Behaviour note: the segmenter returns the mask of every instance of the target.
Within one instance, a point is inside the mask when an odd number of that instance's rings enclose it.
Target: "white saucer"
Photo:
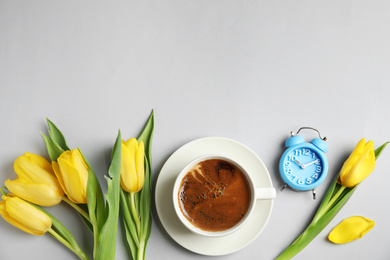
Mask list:
[[[236,141],[230,139],[217,137],[209,137],[195,140],[184,145],[173,153],[166,162],[161,170],[157,180],[155,192],[156,209],[161,222],[169,235],[179,244],[185,248],[198,254],[214,256],[230,254],[243,248],[252,242],[262,231],[266,225],[270,216],[272,210],[273,200],[258,200],[254,211],[247,224],[233,234],[217,238],[200,236],[191,232],[181,223],[174,210],[172,194],[174,182],[183,167],[192,160],[202,155],[210,153],[217,153],[232,157],[245,167],[252,175],[254,181],[257,187],[272,187],[272,182],[267,169],[259,157],[254,152],[244,145]]]

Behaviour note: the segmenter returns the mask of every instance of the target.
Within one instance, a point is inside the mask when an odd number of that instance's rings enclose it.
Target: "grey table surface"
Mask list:
[[[317,127],[328,139],[329,176],[317,190],[318,196],[322,195],[348,155],[361,138],[373,140],[376,147],[390,139],[389,100],[390,70],[390,1],[186,1],[170,0],[164,1],[38,0],[34,1],[0,0],[0,182],[14,178],[13,161],[26,151],[47,156],[40,132],[47,132],[45,117],[49,118],[60,127],[72,147],[80,147],[89,159],[105,190],[103,177],[109,165],[111,149],[119,127],[125,139],[138,135],[151,111],[155,108],[155,133],[153,143],[153,188],[165,162],[173,152],[188,142],[202,137],[217,136],[237,140],[252,149],[267,166],[274,186],[278,191],[269,221],[263,232],[248,246],[234,253],[222,256],[207,256],[194,253],[178,245],[169,235],[160,221],[154,203],[152,232],[145,259],[274,259],[306,226],[319,204],[319,200],[313,201],[310,194],[287,190],[279,192],[282,182],[278,174],[278,161],[284,150],[283,144],[289,133],[303,126]],[[294,259],[388,259],[390,255],[389,242],[390,152],[385,150],[374,171],[359,187],[348,203],[328,226]],[[2,259],[77,259],[71,252],[48,235],[37,237],[23,233],[0,219],[0,249]],[[376,226],[362,239],[343,245],[334,245],[326,240],[328,232],[342,220],[356,214],[375,220]],[[91,252],[92,238],[80,220],[65,204],[48,209],[69,228],[86,251]],[[116,259],[129,259],[119,232]]]

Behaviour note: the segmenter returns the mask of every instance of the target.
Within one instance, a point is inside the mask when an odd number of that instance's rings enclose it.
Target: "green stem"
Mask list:
[[[312,235],[310,232],[311,226],[311,224],[302,234],[295,239],[293,243],[278,256],[275,260],[288,260],[290,259],[297,254],[311,242],[313,238],[308,238],[307,235]],[[317,235],[315,233],[314,237]]]
[[[97,222],[93,222],[95,223],[91,223],[93,228],[94,243],[93,252],[93,259],[96,259],[98,246],[98,234],[99,236]]]
[[[92,224],[91,220],[90,219],[89,214],[86,212],[80,207],[75,203],[70,200],[66,197],[62,197],[64,198],[62,200],[69,204],[72,207],[77,211],[87,220]]]
[[[346,187],[345,186],[341,186],[340,188],[334,196],[332,196],[331,200],[327,203],[325,207],[321,209],[321,210],[316,216],[313,220],[312,223],[314,223],[318,221],[321,217],[329,211],[329,210],[335,203],[341,195],[343,191],[344,191]]]
[[[286,260],[290,259],[297,254],[311,242],[333,219],[349,199],[353,193],[354,189],[349,190],[348,192],[343,194],[345,188],[343,185],[336,193],[316,216],[303,233],[296,238],[291,245],[282,252],[275,260]]]
[[[132,223],[134,223],[132,219],[133,219],[130,213],[129,207],[127,201],[129,200],[126,200],[125,191],[121,190],[120,195],[121,196],[120,201],[122,208],[122,213],[124,221],[124,225],[126,225],[132,238],[138,249],[139,245],[139,241],[140,237],[138,237],[138,234],[136,230],[134,233],[134,227],[133,229]],[[126,195],[128,194],[126,191]]]
[[[139,238],[141,237],[141,233],[140,220],[136,209],[135,202],[135,193],[130,193],[130,206],[132,215],[136,225],[137,233]]]
[[[144,260],[145,243],[144,239],[141,239],[140,244],[137,251],[137,260]]]
[[[80,259],[84,260],[88,260],[88,258],[85,253],[81,250],[79,249],[75,249],[72,245],[56,232],[51,228],[48,231],[49,234],[51,235],[64,245],[74,253],[78,256],[79,256]]]

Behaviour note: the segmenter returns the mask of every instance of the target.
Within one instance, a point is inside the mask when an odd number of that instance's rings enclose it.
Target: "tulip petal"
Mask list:
[[[65,188],[63,179],[58,163],[56,161],[52,161],[52,167],[58,181],[61,187],[65,194],[69,197],[69,194],[68,194],[66,189]]]
[[[360,154],[358,159],[354,163],[347,174],[345,174],[341,180],[343,185],[347,187],[354,187],[362,181],[371,174],[375,167],[375,158],[374,145],[372,141],[368,141],[364,146]]]
[[[334,243],[341,244],[347,243],[362,237],[375,226],[375,222],[369,219],[359,216],[354,216],[344,220],[331,231],[328,237],[328,239]]]
[[[26,232],[30,234],[37,235],[36,233],[27,228],[23,225],[22,225],[18,222],[13,219],[9,214],[6,209],[5,201],[0,201],[0,214],[7,222],[16,227],[22,230],[22,231]]]
[[[362,138],[358,143],[348,158],[344,163],[339,175],[340,182],[342,183],[344,182],[346,177],[356,162],[360,157],[363,152],[365,144],[365,138]]]
[[[17,196],[23,199],[38,205],[43,206],[52,206],[56,205],[60,203],[64,194],[62,190],[57,190],[50,186],[46,184],[29,183],[20,178],[13,181],[8,180],[4,182],[8,190]]]
[[[123,189],[128,192],[135,192],[133,191],[137,189],[137,180],[135,162],[134,155],[135,153],[134,148],[134,144],[129,147],[134,150],[127,149],[129,148],[126,144],[122,144],[121,147],[121,185],[122,189]]]
[[[18,176],[19,177],[30,181],[34,183],[46,183],[50,185],[55,186],[59,189],[60,187],[56,178],[55,177],[53,170],[50,163],[44,158],[40,156],[33,154],[29,153],[25,153],[25,154],[17,158],[14,163],[14,169]]]
[[[79,150],[73,150],[71,154],[71,159],[70,163],[77,169],[79,170],[81,176],[87,181],[88,177],[88,167],[83,159]]]
[[[48,172],[51,172],[52,174],[52,171],[50,163],[43,157],[35,154],[29,153],[28,152],[21,156],[21,157],[26,159],[27,160],[31,163],[34,164]]]
[[[30,153],[26,153],[16,159],[14,163],[14,168],[19,177],[14,181],[6,180],[6,185],[9,190],[18,196],[30,202],[43,206],[50,206],[58,204],[64,195],[60,184],[57,179],[49,162],[43,157]],[[37,187],[42,187],[41,189]]]
[[[5,220],[16,227],[28,233],[35,235],[42,235],[46,232],[51,228],[52,222],[50,218],[45,214],[31,205],[17,197],[9,197],[3,196],[4,200],[0,202],[0,213]]]
[[[130,139],[125,142],[125,145],[131,152],[132,148],[135,152],[138,147],[138,142],[136,138],[132,138]]]
[[[357,145],[349,157],[344,164],[341,170],[338,178],[338,182],[344,186],[350,188],[354,187],[366,178],[372,172],[375,167],[375,156],[374,145],[372,141],[365,143],[364,137]]]
[[[120,182],[122,189],[129,192],[130,188],[129,184],[126,180],[128,179],[129,167],[128,167],[130,163],[129,161],[130,159],[129,152],[126,146],[125,147],[125,143],[122,139],[121,146],[121,167]]]
[[[347,187],[353,187],[355,186],[362,181],[371,174],[375,167],[375,160],[374,145],[372,141],[369,141],[365,146],[364,151],[357,162],[355,164],[350,171],[351,171],[351,173],[347,175],[344,181]]]
[[[61,154],[61,158],[65,160],[70,161],[72,151],[70,150],[68,150],[66,151]]]
[[[86,197],[86,189],[87,181],[85,176],[81,175],[78,169],[77,169],[69,162],[59,157],[57,161],[58,161],[59,168],[61,173],[63,184],[64,189],[69,198],[72,202],[85,204],[87,202]]]
[[[88,167],[83,158],[79,150],[74,150],[72,151],[71,164],[72,164],[74,168],[76,168],[78,172],[82,183],[82,187],[85,187],[85,189],[83,189],[83,193],[87,194],[86,193],[86,189],[88,181]]]
[[[76,150],[67,151],[63,152],[57,160],[57,162],[53,161],[52,165],[54,172],[57,177],[59,182],[65,193],[72,202],[80,204],[84,204],[87,203],[87,190],[86,192],[88,181],[88,167],[83,158],[79,150],[75,149]]]

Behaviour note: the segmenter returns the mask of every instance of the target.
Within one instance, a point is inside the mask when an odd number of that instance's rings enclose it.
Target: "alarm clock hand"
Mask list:
[[[301,163],[296,159],[296,160],[293,161],[295,162],[303,169],[307,166]]]
[[[312,164],[319,162],[319,159],[317,159],[313,161],[304,165],[306,167]]]

